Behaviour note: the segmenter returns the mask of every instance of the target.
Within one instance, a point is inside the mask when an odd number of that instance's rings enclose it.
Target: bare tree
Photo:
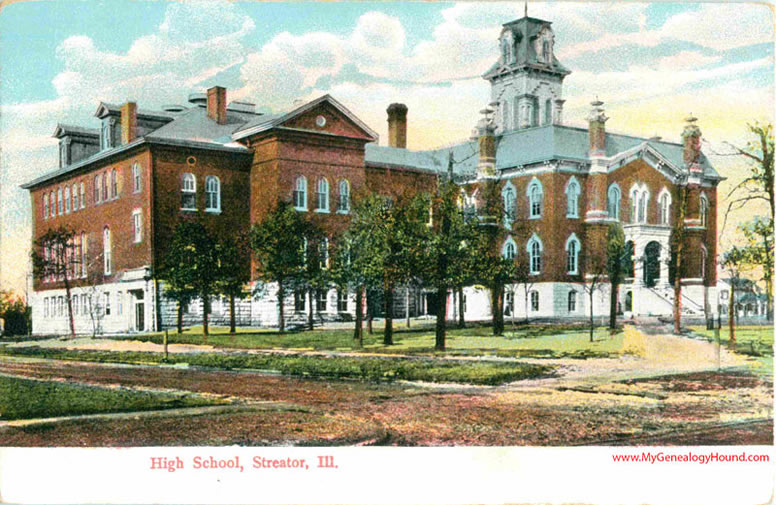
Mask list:
[[[81,261],[80,254],[77,254],[74,231],[67,227],[61,227],[57,229],[50,229],[36,241],[32,253],[33,271],[39,281],[62,282],[65,291],[71,337],[75,337],[75,331],[71,293],[73,281]]]

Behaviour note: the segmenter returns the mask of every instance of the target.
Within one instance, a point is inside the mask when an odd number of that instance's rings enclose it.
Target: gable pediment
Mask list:
[[[307,109],[291,115],[279,123],[277,127],[294,129],[345,137],[362,139],[368,141],[374,141],[378,137],[375,133],[353,115],[343,111],[330,101],[324,100]]]
[[[662,175],[674,183],[684,174],[683,170],[675,165],[648,143],[645,142],[633,148],[613,156],[609,159],[607,164],[608,172],[613,172],[637,160],[640,160],[659,172]]]

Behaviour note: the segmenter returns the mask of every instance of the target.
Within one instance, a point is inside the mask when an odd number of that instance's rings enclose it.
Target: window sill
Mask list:
[[[567,214],[566,217],[568,219],[579,219],[579,215],[571,215]]]
[[[195,208],[180,208],[180,211],[182,212],[186,212],[195,213],[199,211]]]
[[[540,219],[543,217],[540,215],[536,215],[538,216],[529,216],[529,219],[534,220]]]
[[[295,207],[294,206],[294,210],[301,212],[307,212],[308,210],[307,208]]]
[[[209,214],[214,214],[219,215],[223,212],[219,209],[205,209],[205,212]]]
[[[324,214],[328,214],[331,212],[327,209],[317,209],[316,208],[315,213]]]
[[[335,212],[339,215],[347,215],[349,214],[349,210],[338,210]]]
[[[542,273],[540,272],[530,272],[530,275],[534,276],[539,275]]]

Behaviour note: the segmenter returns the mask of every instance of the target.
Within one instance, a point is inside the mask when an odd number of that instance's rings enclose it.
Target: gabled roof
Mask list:
[[[175,118],[177,114],[163,111],[153,111],[145,109],[137,109],[137,116],[140,118],[161,120],[162,121],[171,121]],[[94,115],[101,119],[109,115],[120,115],[121,111],[121,105],[112,104],[104,102],[100,102]]]
[[[331,105],[366,133],[375,142],[378,138],[378,134],[359,119],[347,108],[328,94],[326,94],[312,101],[308,102],[285,113],[263,116],[259,117],[236,130],[232,136],[235,141],[279,126],[293,118],[299,116],[323,103],[327,103]]]
[[[162,140],[193,143],[201,143],[232,147],[248,151],[245,146],[233,141],[232,134],[250,121],[256,118],[255,114],[247,112],[239,112],[232,110],[227,110],[226,123],[222,125],[208,118],[206,108],[194,107],[176,116],[175,120],[170,122],[146,135],[150,141]]]
[[[67,136],[80,136],[92,138],[99,138],[100,133],[99,129],[89,128],[82,127],[58,123],[52,136],[55,138],[61,138]]]

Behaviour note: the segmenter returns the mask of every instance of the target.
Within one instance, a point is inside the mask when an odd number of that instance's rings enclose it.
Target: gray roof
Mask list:
[[[137,117],[154,118],[164,120],[171,120],[175,118],[178,113],[175,113],[163,111],[157,111],[145,109],[141,109],[137,108]],[[122,105],[113,104],[104,102],[100,102],[97,111],[95,112],[95,116],[101,118],[108,114],[120,115]]]
[[[61,138],[65,136],[71,135],[91,137],[99,137],[100,133],[99,129],[83,127],[58,123],[52,136],[55,138]]]
[[[496,168],[502,170],[553,160],[571,160],[585,163],[589,161],[589,138],[587,129],[558,125],[550,125],[507,132],[497,141]],[[448,154],[452,148],[454,163],[454,175],[462,176],[475,174],[478,161],[478,149],[476,141],[469,140],[446,148],[427,151],[412,151],[370,144],[366,146],[366,164],[371,165],[402,166],[414,169],[443,173],[447,172]],[[611,157],[628,150],[644,145],[650,146],[677,169],[684,171],[683,148],[681,144],[611,133],[606,134],[606,156]],[[706,177],[715,178],[720,177],[703,154],[700,161]]]
[[[206,107],[194,107],[180,114],[172,121],[146,135],[150,141],[159,140],[181,141],[220,145],[242,149],[248,151],[246,147],[232,140],[232,134],[247,123],[256,118],[256,114],[231,110],[227,110],[226,123],[222,125],[208,118]]]

